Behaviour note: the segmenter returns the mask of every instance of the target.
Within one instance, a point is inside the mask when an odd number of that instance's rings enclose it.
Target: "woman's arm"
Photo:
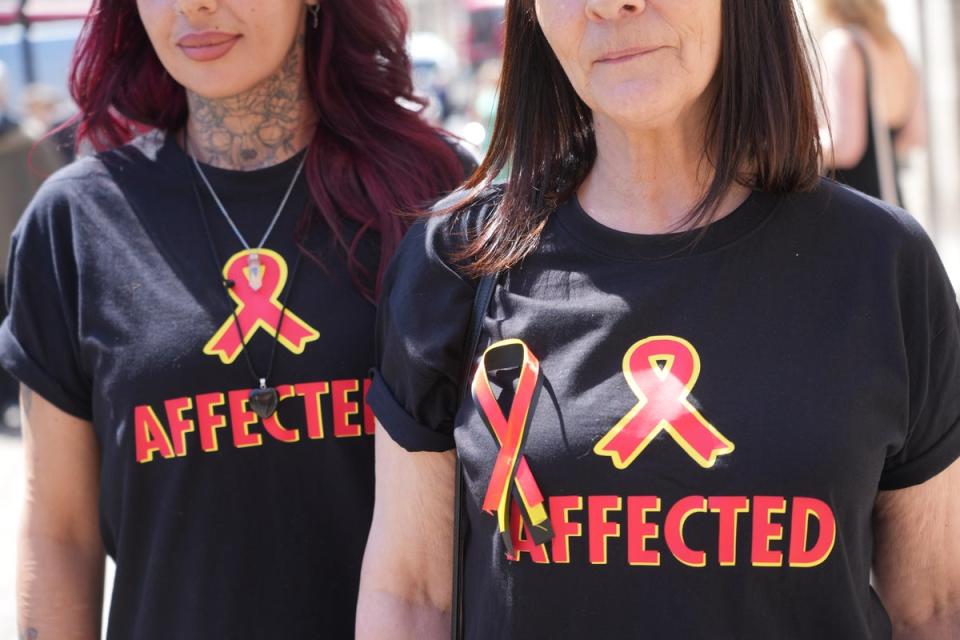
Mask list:
[[[372,526],[363,561],[357,617],[357,640],[432,640],[450,637],[455,456],[453,451],[442,453],[410,453],[399,446],[378,423],[376,437],[376,498]]]
[[[850,33],[841,29],[835,29],[825,36],[821,46],[824,68],[823,74],[826,109],[825,117],[830,127],[822,126],[820,135],[825,166],[842,169],[855,167],[863,158],[868,142],[869,123],[867,117],[866,67],[863,58]]]
[[[927,118],[926,102],[922,80],[916,70],[911,67],[912,79],[910,90],[914,96],[913,106],[905,124],[894,140],[897,153],[906,153],[914,148],[926,145],[928,141]]]
[[[25,386],[21,386],[21,409],[26,459],[26,492],[22,515],[17,572],[18,614],[20,637],[32,640],[94,640],[100,638],[104,561],[98,514],[99,457],[96,439],[90,423],[64,413]]]
[[[876,541],[874,567],[876,587],[893,622],[895,639],[934,640],[960,638],[960,460],[945,471],[923,484],[905,489],[881,493],[876,503],[874,519]]]

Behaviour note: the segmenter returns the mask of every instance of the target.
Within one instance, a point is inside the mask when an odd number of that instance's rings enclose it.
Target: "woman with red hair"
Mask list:
[[[400,0],[274,0],[102,0],[95,3],[76,52],[71,91],[81,110],[78,135],[101,150],[49,179],[14,234],[7,301],[12,314],[0,330],[0,362],[21,381],[27,464],[27,490],[18,568],[19,622],[23,638],[99,638],[105,552],[117,561],[107,635],[111,638],[352,638],[359,569],[373,502],[372,415],[365,406],[366,373],[374,362],[374,304],[383,268],[406,229],[402,212],[418,209],[458,185],[471,161],[402,103],[414,100],[405,48],[406,20]]]

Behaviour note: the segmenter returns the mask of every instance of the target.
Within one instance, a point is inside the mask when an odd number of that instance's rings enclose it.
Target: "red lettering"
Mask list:
[[[359,391],[359,380],[334,380],[332,384],[332,398],[334,433],[335,437],[356,437],[361,435],[361,425],[352,423],[351,418],[359,413],[359,407],[358,403],[349,399],[349,394]]]
[[[835,514],[826,502],[813,498],[797,497],[788,505],[784,496],[686,496],[667,506],[659,496],[644,495],[624,497],[602,495],[598,496],[550,496],[549,511],[554,536],[549,545],[535,546],[519,505],[512,507],[509,526],[517,558],[527,552],[535,563],[569,564],[577,550],[571,550],[572,540],[584,539],[586,559],[592,564],[608,564],[611,538],[626,537],[626,561],[631,566],[662,566],[664,550],[655,542],[661,538],[670,555],[680,564],[700,568],[712,564],[725,567],[736,566],[747,536],[751,536],[750,558],[746,562],[756,567],[815,567],[827,561],[835,547],[838,527]],[[688,518],[697,514],[709,514],[710,522],[716,522],[717,541],[702,549],[692,548],[687,542],[694,539],[692,529],[687,528]],[[624,498],[626,502],[624,518],[610,514],[624,509]],[[786,545],[785,531],[790,528],[789,551]],[[711,562],[710,549],[716,549],[716,560]],[[745,526],[749,527],[744,535],[740,530]],[[663,520],[657,518],[656,513],[663,513]]]
[[[706,565],[706,555],[704,551],[690,549],[685,542],[683,532],[686,520],[695,513],[704,513],[707,508],[707,499],[702,496],[688,496],[676,502],[667,514],[664,526],[664,538],[669,549],[676,559],[687,566],[696,567],[702,567]]]
[[[256,414],[249,409],[249,390],[233,390],[228,393],[229,407],[234,444],[238,448],[242,448],[262,445],[262,436],[258,433],[253,434],[249,433],[249,427],[257,422],[258,418]]]
[[[661,508],[661,498],[654,496],[628,496],[627,501],[627,554],[629,564],[635,566],[660,566],[660,555],[659,551],[646,548],[647,540],[657,538],[659,531],[658,525],[647,521],[647,514],[651,512],[659,512]]]
[[[569,515],[571,511],[581,511],[583,507],[583,498],[579,496],[551,496],[549,500],[549,508],[550,518],[554,533],[554,537],[551,543],[553,562],[565,564],[570,562],[570,552],[569,543],[571,538],[582,536],[582,525],[577,522],[570,522]]]
[[[619,523],[607,521],[608,511],[619,511],[622,507],[622,498],[618,496],[588,496],[588,505],[589,556],[591,564],[607,564],[607,538],[620,536],[620,527]]]
[[[752,566],[767,567],[780,567],[783,563],[783,552],[770,549],[770,542],[781,540],[783,536],[783,525],[771,521],[771,514],[782,514],[786,512],[786,499],[778,496],[757,496],[754,500],[753,516],[752,549]]]
[[[740,514],[749,512],[749,498],[741,496],[715,496],[708,499],[709,511],[718,514],[719,524],[718,551],[719,565],[724,566],[734,566],[736,562],[738,519]]]
[[[544,564],[549,563],[549,559],[546,552],[545,545],[536,545],[533,541],[521,516],[517,502],[513,501],[511,507],[511,520],[510,522],[511,534],[514,546],[514,554],[512,557],[508,555],[508,559],[512,561],[520,561],[520,554],[525,552],[530,554],[531,558],[535,563]]]
[[[330,388],[328,382],[316,382],[314,383],[304,383],[295,385],[294,389],[297,395],[304,398],[307,423],[307,434],[310,439],[324,439],[324,424],[321,400],[323,396],[329,393]]]
[[[789,563],[790,567],[807,568],[814,567],[823,563],[832,552],[836,538],[836,520],[830,507],[822,501],[812,498],[798,497],[793,500],[791,523],[791,534],[789,550]],[[819,535],[817,541],[812,547],[808,548],[811,516],[817,519],[819,523]]]
[[[166,431],[153,409],[149,406],[142,405],[136,407],[134,411],[134,423],[136,447],[136,458],[139,463],[151,462],[155,453],[159,453],[164,458],[172,458],[175,454]]]
[[[197,423],[203,451],[208,452],[214,452],[219,450],[219,444],[217,430],[226,426],[226,418],[222,415],[215,413],[216,409],[224,404],[225,400],[224,393],[209,393],[196,396],[197,418]]]
[[[289,443],[293,443],[298,442],[300,438],[299,430],[286,428],[280,421],[279,410],[275,413],[262,421],[264,428],[270,436],[282,442]],[[278,394],[278,400],[281,404],[284,400],[294,397],[296,393],[293,385],[278,385],[276,389]]]
[[[168,400],[164,403],[168,423],[170,426],[170,430],[174,451],[176,456],[181,457],[186,455],[186,433],[195,431],[195,425],[193,420],[183,418],[183,412],[193,409],[193,400],[189,397]]]

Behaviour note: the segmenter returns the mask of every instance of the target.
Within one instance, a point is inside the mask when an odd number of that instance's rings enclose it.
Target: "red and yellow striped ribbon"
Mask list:
[[[535,543],[540,545],[554,537],[545,506],[545,500],[522,453],[542,385],[539,361],[522,340],[511,339],[496,342],[485,350],[473,380],[472,394],[479,412],[489,430],[500,447],[483,504],[483,511],[497,515],[498,529],[509,555],[513,555],[513,545],[509,525],[511,493],[517,498],[522,516]],[[519,375],[513,400],[509,410],[509,416],[505,416],[490,385],[488,371],[518,368]]]

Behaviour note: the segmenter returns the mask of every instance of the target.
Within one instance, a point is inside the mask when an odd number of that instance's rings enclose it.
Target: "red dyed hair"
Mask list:
[[[449,144],[414,112],[398,104],[399,99],[421,104],[414,94],[406,50],[407,16],[400,0],[353,0],[320,3],[320,28],[306,28],[306,70],[309,92],[321,117],[309,148],[305,172],[314,204],[304,222],[317,215],[328,224],[346,254],[354,281],[364,294],[375,298],[384,270],[409,224],[402,213],[420,210],[435,199],[456,187],[464,178],[462,165]],[[143,130],[153,128],[175,133],[186,125],[188,114],[186,90],[168,74],[153,50],[133,0],[96,0],[80,35],[71,70],[70,91],[80,110],[78,140],[89,140],[99,151],[123,145]],[[374,275],[355,256],[360,240],[370,232],[380,235],[380,261]],[[345,219],[359,223],[360,231],[347,237],[342,226]]]

